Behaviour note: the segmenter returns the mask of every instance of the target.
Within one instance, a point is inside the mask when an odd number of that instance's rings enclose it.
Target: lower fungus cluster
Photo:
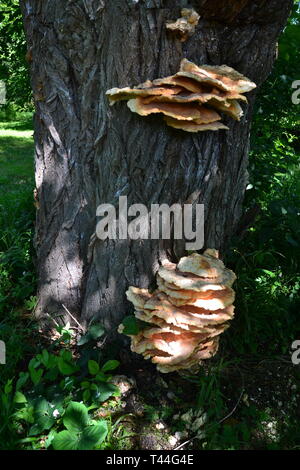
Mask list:
[[[217,353],[219,342],[219,335],[225,331],[234,315],[234,309],[233,305],[235,295],[232,286],[236,278],[235,274],[224,266],[223,262],[218,257],[218,251],[209,248],[203,255],[195,253],[187,257],[182,258],[177,265],[166,260],[158,271],[157,278],[158,289],[152,293],[145,289],[130,287],[126,294],[129,301],[133,303],[135,310],[135,317],[149,324],[135,335],[129,334],[131,341],[131,350],[156,364],[159,371],[165,373],[189,369],[196,370],[204,359],[208,359]],[[125,333],[124,324],[120,324],[118,332]]]
[[[228,129],[221,121],[220,111],[239,121],[243,114],[239,101],[247,102],[247,98],[242,94],[252,90],[256,87],[254,83],[235,70],[225,65],[219,66],[198,66],[183,58],[179,71],[175,75],[151,81],[149,80],[144,83],[132,88],[127,87],[122,89],[116,88],[111,89],[106,92],[111,105],[122,100],[128,101],[128,107],[133,112],[143,116],[159,113],[163,114],[166,125],[189,132]]]

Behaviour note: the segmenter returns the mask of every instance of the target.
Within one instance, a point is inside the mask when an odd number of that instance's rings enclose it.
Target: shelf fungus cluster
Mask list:
[[[233,318],[234,310],[233,304],[235,295],[232,286],[236,278],[235,274],[224,266],[223,262],[218,257],[218,251],[209,248],[203,255],[195,253],[181,259],[178,265],[165,261],[158,271],[157,278],[158,289],[151,293],[146,289],[130,287],[127,293],[127,299],[134,305],[136,318],[145,322],[147,326],[143,327],[136,335],[131,335],[131,350],[156,364],[159,371],[165,373],[183,370],[197,370],[202,361],[215,355],[218,349],[219,337],[229,326],[229,321]],[[124,325],[121,324],[118,331],[125,334]]]
[[[195,31],[196,27],[198,24],[200,17],[198,13],[194,9],[183,8],[181,11],[181,17],[174,22],[169,20],[166,24],[166,27],[168,31],[176,35],[180,40],[182,42],[186,41]]]
[[[183,59],[178,73],[172,76],[145,82],[133,88],[113,88],[106,92],[111,105],[122,100],[128,101],[127,105],[131,111],[142,116],[147,116],[158,113],[163,114],[166,125],[189,132],[228,129],[221,121],[221,112],[238,121],[243,116],[243,111],[239,102],[247,103],[247,99],[243,94],[254,89],[257,85],[233,69],[225,65],[217,66],[198,66],[186,59]]]

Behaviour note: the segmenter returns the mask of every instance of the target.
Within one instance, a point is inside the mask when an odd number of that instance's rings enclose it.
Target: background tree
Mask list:
[[[7,92],[7,103],[5,110],[13,111],[13,107],[16,109],[32,109],[32,95],[28,70],[28,65],[26,59],[26,41],[22,24],[22,15],[19,6],[18,0],[1,0],[0,5],[0,80],[5,80]]]
[[[61,0],[21,1],[31,65],[32,84],[36,108],[35,126],[36,152],[36,180],[39,203],[36,238],[39,284],[38,316],[63,314],[63,304],[83,321],[99,316],[107,328],[116,325],[127,309],[124,293],[128,285],[149,286],[162,256],[168,255],[175,258],[183,254],[182,248],[171,242],[163,245],[154,241],[116,241],[102,242],[94,238],[97,206],[102,203],[117,203],[119,195],[127,195],[130,203],[184,203],[194,191],[200,191],[199,202],[206,204],[206,246],[224,249],[235,231],[242,212],[242,202],[246,186],[250,128],[255,93],[249,94],[249,104],[241,123],[227,121],[230,131],[192,136],[166,128],[157,117],[142,119],[134,115],[122,104],[110,109],[104,93],[108,88],[130,85],[175,73],[182,58],[186,57],[196,63],[228,64],[252,79],[260,86],[268,76],[276,56],[277,39],[285,24],[293,2],[276,0],[255,2],[249,1],[201,0],[189,2],[202,17],[195,33],[185,44],[166,34],[165,21],[177,19],[185,2],[170,0],[117,0],[112,2],[85,0]]]

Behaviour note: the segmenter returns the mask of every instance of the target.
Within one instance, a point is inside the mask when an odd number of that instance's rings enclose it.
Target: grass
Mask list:
[[[25,302],[35,292],[35,278],[34,274],[32,240],[34,215],[35,209],[33,205],[34,174],[33,169],[33,156],[34,150],[32,124],[32,115],[25,114],[15,122],[0,122],[0,335],[2,340],[6,341],[8,365],[1,374],[0,383],[7,380],[8,376],[14,372],[19,362],[30,349],[30,341],[28,341],[31,331],[27,324],[23,319],[23,315],[26,310],[24,306]]]
[[[17,193],[21,190],[28,190],[28,186],[34,187],[33,157],[33,141],[32,118],[26,117],[19,121],[11,122],[0,122],[0,137],[1,141],[0,152],[0,203],[3,203],[9,194],[13,195]]]

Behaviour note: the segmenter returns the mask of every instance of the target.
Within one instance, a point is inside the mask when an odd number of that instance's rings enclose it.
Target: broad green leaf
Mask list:
[[[83,431],[78,444],[78,450],[93,450],[95,447],[100,445],[105,439],[108,433],[107,421],[103,420],[98,424],[91,426],[89,426]]]
[[[81,336],[77,343],[80,347],[81,346],[87,343],[92,340],[92,338],[90,334],[88,332],[88,334]]]
[[[37,369],[32,368],[31,370],[30,368],[30,376],[32,381],[34,385],[37,385],[40,381],[43,374],[43,370],[41,369],[35,370]]]
[[[92,375],[96,375],[99,371],[100,370],[99,365],[96,361],[92,360],[89,360],[88,363],[88,369],[90,374]]]
[[[104,328],[100,325],[96,324],[94,325],[93,325],[89,328],[88,333],[89,333],[93,340],[95,340],[101,337],[105,332]]]
[[[69,431],[76,432],[82,431],[89,423],[89,419],[87,407],[83,404],[78,402],[70,402],[63,417],[63,422],[65,426]]]
[[[16,389],[17,391],[21,389],[25,384],[27,381],[29,377],[29,373],[27,372],[22,372],[19,374],[19,378],[16,383]]]
[[[16,391],[14,398],[14,402],[17,403],[26,403],[27,401],[27,400],[24,394],[19,391]]]
[[[102,382],[100,384],[99,382],[98,389],[96,395],[96,399],[100,402],[104,402],[109,398],[114,395],[118,394],[119,390],[118,387],[117,387],[113,384]]]
[[[80,434],[76,433],[66,430],[63,431],[55,435],[52,441],[52,445],[55,451],[56,450],[78,450],[78,446]]]
[[[146,327],[150,327],[148,326],[150,325],[138,319],[135,316],[132,315],[125,317],[122,322],[123,327],[124,325],[123,334],[128,335],[137,335],[140,331]]]
[[[138,321],[137,320],[135,316],[131,315],[132,316],[128,316],[123,319],[122,323],[124,327],[123,334],[128,335],[137,335],[139,331]]]
[[[89,329],[87,333],[80,338],[77,344],[80,346],[81,346],[91,341],[94,341],[101,337],[105,332],[104,328],[100,325],[92,325]]]
[[[42,432],[51,428],[55,422],[55,419],[53,415],[54,406],[45,399],[44,398],[40,398],[33,401],[34,415],[34,423],[30,430],[29,435],[32,436],[40,434]]]
[[[66,361],[63,357],[59,357],[58,362],[58,367],[61,374],[66,375],[71,375],[77,371],[78,369],[78,367],[72,362]]]
[[[49,354],[47,350],[45,348],[42,352],[42,357],[44,366],[47,367],[49,359]]]
[[[106,376],[102,371],[98,371],[100,372],[96,375],[95,380],[102,382],[106,382],[108,378],[107,374]]]
[[[4,388],[4,392],[7,396],[8,395],[11,393],[13,387],[12,384],[13,379],[11,379],[7,381]]]
[[[116,360],[108,360],[103,366],[101,370],[104,372],[116,369],[120,364],[120,362]]]
[[[19,420],[23,420],[30,424],[34,424],[34,419],[35,421],[34,414],[34,410],[32,406],[25,406],[15,413],[14,414],[14,419]]]
[[[57,434],[56,431],[52,430],[51,430],[47,437],[46,441],[45,442],[45,447],[47,450],[52,443],[54,439]]]
[[[89,389],[85,389],[87,390],[84,390],[83,395],[83,401],[85,401],[85,402],[89,400],[91,396],[91,393]]]
[[[81,382],[81,387],[84,389],[90,388],[90,382],[86,381],[82,381],[84,382]]]
[[[29,363],[28,368],[29,370],[34,369],[40,365],[40,361],[35,357],[31,359]]]
[[[81,432],[74,432],[66,430],[59,433],[54,436],[52,443],[54,450],[92,450],[96,447],[100,445],[105,439],[108,433],[107,423],[104,420],[95,425],[85,427]]]

